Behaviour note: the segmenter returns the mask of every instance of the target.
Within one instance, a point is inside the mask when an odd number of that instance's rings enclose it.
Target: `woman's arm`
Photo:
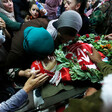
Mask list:
[[[45,74],[39,73],[39,70],[37,74],[33,73],[32,74],[32,75],[26,82],[23,88],[23,89],[20,90],[14,95],[9,99],[8,100],[1,103],[0,106],[0,112],[9,112],[9,111],[13,112],[25,102],[28,97],[28,93],[36,87],[37,88],[45,82],[48,78],[47,74]]]
[[[6,25],[6,27],[14,31],[19,30],[21,27],[21,23],[17,22],[15,22],[11,20],[5,15],[1,13],[0,12],[0,17],[5,21]]]

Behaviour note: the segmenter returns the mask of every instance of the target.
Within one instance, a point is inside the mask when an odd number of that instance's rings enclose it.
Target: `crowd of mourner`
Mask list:
[[[67,112],[112,112],[112,0],[0,0],[0,112]]]

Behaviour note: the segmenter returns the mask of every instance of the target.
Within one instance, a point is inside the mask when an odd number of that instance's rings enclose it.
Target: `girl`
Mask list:
[[[29,21],[33,19],[35,19],[39,17],[40,17],[40,13],[39,9],[36,4],[35,2],[30,2],[29,7],[29,15],[26,16],[25,21],[25,22]]]

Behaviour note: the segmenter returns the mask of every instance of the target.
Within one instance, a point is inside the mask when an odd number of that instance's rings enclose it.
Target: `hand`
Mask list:
[[[41,16],[44,16],[47,12],[47,10],[45,9],[41,9],[40,12]]]
[[[98,63],[102,61],[101,56],[98,52],[94,47],[92,47],[93,53],[91,54],[88,52],[86,52],[89,57],[91,60],[92,61],[95,63]]]
[[[6,27],[5,21],[0,17],[0,28],[1,28],[5,29]]]
[[[32,71],[31,69],[27,69],[25,70],[20,70],[18,75],[21,76],[23,76],[29,78],[32,74]],[[40,71],[39,70],[35,70],[35,72],[33,72],[35,74],[36,74]]]
[[[96,92],[98,91],[94,88],[91,87],[87,89],[85,93],[84,98],[88,96],[90,96]]]
[[[106,40],[112,40],[112,33],[106,36],[105,37]]]
[[[26,82],[23,88],[25,91],[27,93],[34,89],[35,88],[39,87],[41,85],[47,80],[49,76],[48,77],[46,73],[44,74],[40,73],[36,75],[34,74],[32,74],[32,75]]]
[[[25,22],[31,21],[30,20],[30,16],[28,14],[25,18]]]

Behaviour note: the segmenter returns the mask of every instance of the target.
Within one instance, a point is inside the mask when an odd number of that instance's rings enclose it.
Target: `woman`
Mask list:
[[[87,0],[65,0],[64,3],[65,5],[64,6],[66,11],[69,10],[74,10],[78,12],[79,12],[80,16],[81,15],[83,22],[83,24],[81,30],[79,32],[80,35],[83,35],[88,33],[89,23],[89,21],[87,17],[84,13],[85,7],[86,9]]]
[[[15,18],[14,17],[14,13],[13,4],[12,0],[0,0],[0,17],[5,21],[7,29],[12,36],[13,32],[14,31],[19,30],[21,26],[21,23],[16,22]]]

